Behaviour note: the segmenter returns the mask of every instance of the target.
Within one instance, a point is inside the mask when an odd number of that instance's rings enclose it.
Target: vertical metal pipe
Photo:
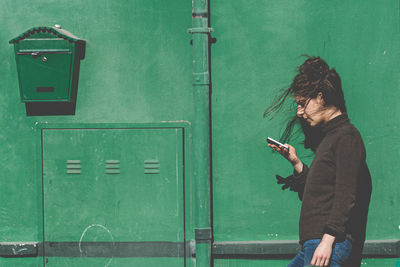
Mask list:
[[[212,29],[209,28],[208,9],[208,0],[192,0],[192,28],[188,32],[192,34],[193,56],[193,77],[194,105],[195,115],[193,123],[194,168],[194,176],[196,188],[195,221],[196,257],[196,267],[208,267],[212,265],[211,250],[212,237],[211,220],[211,206],[210,201],[211,197],[210,182],[211,173],[210,164],[210,148],[210,84],[209,61],[209,36]]]

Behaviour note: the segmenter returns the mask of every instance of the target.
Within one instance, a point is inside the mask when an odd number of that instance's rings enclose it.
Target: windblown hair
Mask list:
[[[342,113],[346,113],[346,109],[343,91],[342,90],[341,80],[339,75],[334,68],[330,69],[328,64],[324,60],[319,57],[315,57],[307,56],[307,58],[303,64],[298,67],[298,73],[294,78],[291,86],[278,95],[264,113],[264,118],[280,111],[288,97],[289,96],[299,96],[307,98],[313,98],[317,97],[318,93],[322,93],[322,97],[325,103],[325,106],[330,106],[332,105],[339,109]],[[322,134],[318,127],[311,127],[301,118],[294,116],[288,123],[280,139],[281,142],[288,142],[292,134],[293,128],[299,120],[305,136],[304,144],[305,148],[310,148],[314,150],[322,138]]]

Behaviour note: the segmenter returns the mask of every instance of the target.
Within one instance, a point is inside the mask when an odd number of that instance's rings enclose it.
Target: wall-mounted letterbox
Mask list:
[[[35,27],[28,30],[9,42],[14,45],[17,67],[21,100],[26,103],[27,115],[49,115],[74,114],[77,94],[80,60],[84,59],[85,53],[86,41],[78,38],[69,32],[62,29],[58,24],[53,27]]]

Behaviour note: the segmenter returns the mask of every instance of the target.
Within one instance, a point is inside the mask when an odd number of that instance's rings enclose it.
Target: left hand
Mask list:
[[[335,237],[325,233],[320,243],[316,249],[313,255],[313,257],[311,261],[311,265],[314,266],[329,266],[329,264],[332,254],[332,249],[335,239]]]

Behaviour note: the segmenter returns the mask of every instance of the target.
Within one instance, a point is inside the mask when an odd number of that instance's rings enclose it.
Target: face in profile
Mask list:
[[[313,127],[318,125],[324,122],[325,121],[324,110],[324,102],[321,94],[318,94],[317,97],[313,98],[309,98],[300,96],[296,96],[297,110],[297,115],[299,118],[303,118],[309,125]]]

